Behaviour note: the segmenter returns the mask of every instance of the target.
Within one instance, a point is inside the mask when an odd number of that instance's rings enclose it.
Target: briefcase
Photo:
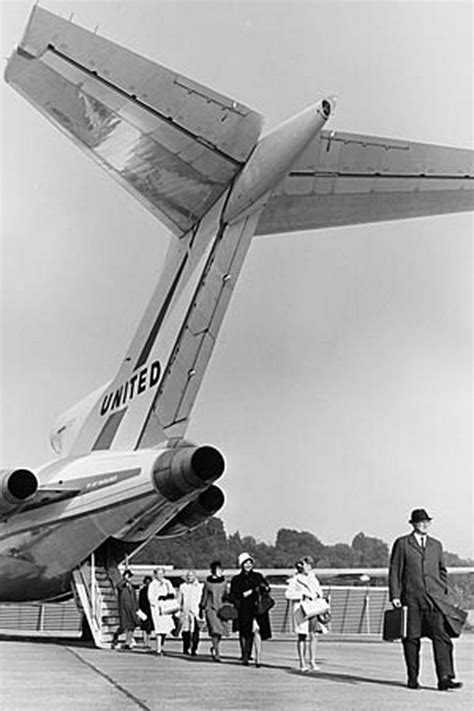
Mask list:
[[[405,638],[407,635],[407,626],[408,610],[406,606],[395,608],[385,611],[383,623],[383,640],[388,641],[392,641]]]

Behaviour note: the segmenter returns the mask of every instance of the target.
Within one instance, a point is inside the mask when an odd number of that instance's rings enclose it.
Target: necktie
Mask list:
[[[425,536],[421,536],[420,538],[421,544],[422,549],[424,549],[426,544],[426,540]]]

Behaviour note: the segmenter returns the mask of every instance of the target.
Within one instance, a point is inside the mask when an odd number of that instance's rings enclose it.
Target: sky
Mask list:
[[[431,531],[452,552],[473,558],[472,433],[472,214],[462,214],[255,238],[235,292],[194,410],[188,438],[217,446],[226,456],[227,470],[221,482],[227,502],[220,514],[229,533],[238,531],[271,543],[281,527],[312,531],[323,543],[350,542],[359,531],[390,541],[407,531],[410,510],[425,507],[434,519]],[[49,446],[49,429],[58,415],[115,374],[156,282],[169,239],[166,229],[3,81],[1,85],[1,385],[0,460],[3,467],[33,467],[54,458]],[[74,21],[180,72],[263,113],[269,129],[326,95],[337,94],[339,103],[328,128],[459,147],[472,147],[472,5],[467,2],[345,2],[289,1],[53,2],[40,5]],[[0,2],[2,56],[6,58],[22,36],[32,3]]]

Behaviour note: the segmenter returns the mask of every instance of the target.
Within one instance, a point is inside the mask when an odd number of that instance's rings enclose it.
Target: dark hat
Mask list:
[[[426,510],[424,509],[416,509],[412,511],[410,520],[408,521],[413,524],[418,523],[424,521],[431,521],[432,519],[428,514]]]

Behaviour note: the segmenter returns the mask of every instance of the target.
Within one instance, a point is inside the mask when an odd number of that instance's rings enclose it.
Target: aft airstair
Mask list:
[[[114,633],[119,625],[119,616],[117,595],[113,581],[121,577],[116,567],[109,568],[97,564],[93,553],[87,560],[73,571],[73,588],[76,601],[86,617],[94,642],[98,648],[111,648]]]

